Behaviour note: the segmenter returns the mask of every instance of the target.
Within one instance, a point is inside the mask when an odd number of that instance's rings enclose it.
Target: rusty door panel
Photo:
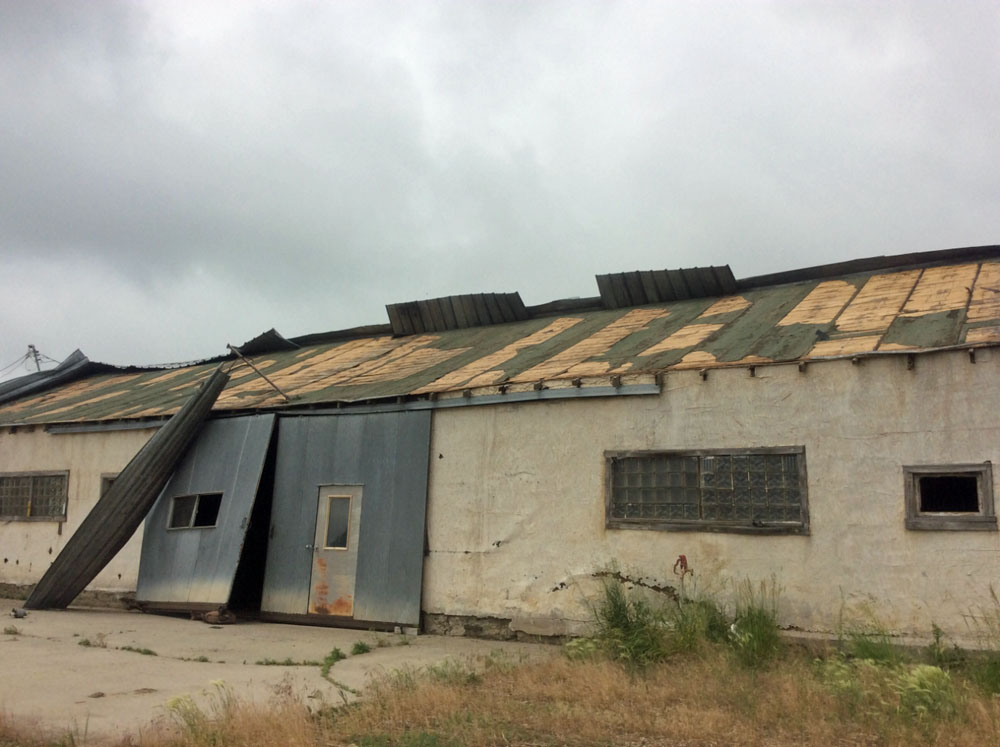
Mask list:
[[[333,486],[319,486],[313,549],[313,560],[309,598],[309,613],[349,617],[353,616],[362,497],[362,486]],[[340,526],[335,527],[335,522],[339,517],[335,507],[345,505],[347,509],[344,513],[346,534],[340,535]]]

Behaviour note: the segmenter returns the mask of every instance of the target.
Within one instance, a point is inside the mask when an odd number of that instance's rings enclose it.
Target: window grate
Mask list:
[[[0,519],[28,519],[32,518],[51,519],[65,519],[68,484],[68,473],[46,473],[42,474],[22,474],[0,475]]]
[[[796,449],[754,451],[642,452],[608,453],[608,525],[689,523],[695,526],[741,526],[755,528],[782,526],[801,528],[806,526],[805,501],[804,449]]]

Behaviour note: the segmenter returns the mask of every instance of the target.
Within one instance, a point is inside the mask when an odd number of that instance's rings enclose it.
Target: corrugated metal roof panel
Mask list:
[[[518,292],[510,293],[486,293],[459,295],[386,305],[393,335],[398,336],[443,331],[519,321],[530,318]]]
[[[622,272],[595,276],[603,307],[610,309],[624,308],[694,298],[723,296],[736,291],[736,282],[729,265],[718,267],[687,268],[676,270]]]

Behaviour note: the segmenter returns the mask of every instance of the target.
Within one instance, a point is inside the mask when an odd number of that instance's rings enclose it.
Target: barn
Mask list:
[[[780,623],[807,630],[832,631],[845,602],[868,601],[888,626],[901,632],[962,631],[969,613],[985,604],[1000,567],[991,462],[1000,459],[997,380],[1000,356],[1000,246],[876,257],[737,280],[727,266],[598,275],[595,295],[527,307],[517,293],[486,293],[390,304],[385,324],[287,339],[273,329],[214,360],[161,369],[105,366],[76,353],[57,368],[0,385],[0,589],[16,593],[37,585],[76,534],[78,543],[107,543],[83,522],[126,467],[217,370],[228,377],[205,420],[171,467],[145,522],[89,580],[85,594],[129,595],[150,611],[202,610],[224,605],[261,619],[371,627],[406,625],[457,633],[564,635],[584,631],[595,586],[609,569],[648,587],[675,587],[674,560],[684,554],[702,584],[775,577],[781,586]]]

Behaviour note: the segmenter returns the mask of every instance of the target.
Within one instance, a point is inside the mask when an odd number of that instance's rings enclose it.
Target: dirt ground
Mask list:
[[[333,665],[329,677],[357,691],[363,688],[371,672],[429,665],[451,658],[473,656],[502,650],[515,657],[551,654],[557,648],[543,644],[500,642],[437,636],[406,636],[332,628],[250,622],[219,626],[173,617],[97,608],[32,611],[23,619],[10,618],[9,611],[22,603],[0,599],[0,706],[0,710],[19,719],[35,720],[49,729],[64,729],[80,739],[136,733],[156,719],[166,718],[168,701],[186,695],[205,703],[221,682],[236,695],[263,703],[284,688],[316,702],[342,703],[342,698],[355,698],[321,676],[320,666],[269,666],[256,663],[265,660],[321,661],[336,646],[349,655],[355,641],[371,644],[371,652],[350,657]],[[130,651],[124,647],[154,651],[156,656]]]

